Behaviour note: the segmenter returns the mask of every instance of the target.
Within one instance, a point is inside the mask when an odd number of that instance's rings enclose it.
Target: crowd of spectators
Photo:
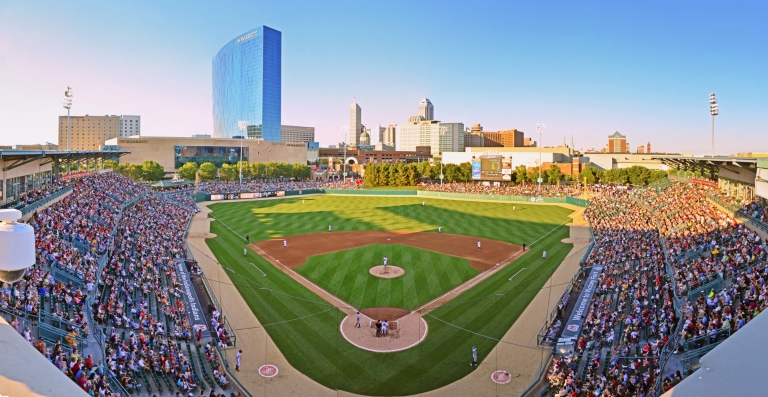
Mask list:
[[[580,196],[584,193],[582,184],[542,185],[540,189],[537,184],[518,185],[514,186],[510,185],[502,185],[496,186],[470,182],[464,183],[458,183],[433,184],[429,184],[424,187],[424,190],[429,191],[489,195],[528,196],[553,197]]]
[[[66,188],[70,184],[66,181],[62,181],[63,182],[48,183],[36,189],[29,190],[22,193],[17,200],[10,200],[0,205],[0,208],[12,208],[21,210],[25,207],[38,201],[43,200]]]
[[[668,186],[651,189],[603,189],[586,210],[585,215],[593,230],[596,244],[585,266],[603,265],[600,281],[577,342],[576,354],[555,360],[547,378],[561,396],[584,392],[590,396],[640,396],[648,393],[660,376],[660,352],[688,351],[721,341],[740,329],[768,307],[768,242],[707,200],[707,195],[717,195],[716,188],[700,184],[676,182]],[[667,390],[683,379],[678,371],[662,379],[662,391]],[[745,210],[759,210],[759,206],[747,204]],[[676,346],[668,345],[672,340],[681,342]],[[579,362],[581,358],[589,360],[580,367]],[[674,301],[682,302],[676,312]],[[714,280],[721,280],[720,284],[706,284]],[[665,248],[670,267],[665,264]],[[672,333],[679,329],[679,339]]]
[[[209,182],[202,182],[198,184],[197,191],[201,193],[214,194],[219,194],[245,192],[261,192],[270,191],[301,190],[314,189],[323,187],[323,183],[319,181],[306,181],[302,182],[294,181],[283,181],[285,182],[274,181],[270,182],[266,181],[243,181],[242,188],[239,181],[224,181],[218,180]]]

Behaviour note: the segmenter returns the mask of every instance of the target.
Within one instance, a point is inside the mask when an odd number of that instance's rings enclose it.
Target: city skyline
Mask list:
[[[768,29],[759,19],[768,12],[767,4],[757,3],[728,7],[698,3],[625,5],[501,5],[490,2],[437,7],[435,2],[378,5],[308,4],[300,8],[281,3],[249,4],[233,2],[217,5],[194,1],[188,9],[144,2],[124,6],[98,3],[73,5],[44,2],[32,4],[4,3],[0,8],[0,145],[55,142],[59,116],[67,114],[61,104],[66,86],[75,88],[72,115],[141,114],[143,135],[168,136],[212,135],[211,60],[224,43],[260,24],[283,32],[282,124],[315,127],[316,137],[324,146],[345,140],[340,126],[349,121],[348,105],[354,96],[364,111],[362,125],[403,124],[429,88],[429,97],[439,108],[438,120],[472,125],[480,123],[488,131],[518,129],[531,135],[536,123],[546,123],[543,145],[558,146],[562,135],[575,136],[576,149],[604,148],[605,137],[618,130],[632,144],[653,141],[654,151],[710,154],[711,121],[708,94],[716,91],[721,111],[715,120],[716,154],[768,150],[768,98],[761,88],[768,85],[765,72]],[[412,43],[423,41],[426,33],[430,54]],[[352,56],[360,62],[339,62]],[[512,14],[514,24],[504,23]]]

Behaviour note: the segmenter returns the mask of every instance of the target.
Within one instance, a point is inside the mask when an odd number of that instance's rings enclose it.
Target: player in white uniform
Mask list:
[[[284,248],[287,248],[287,239],[286,241],[284,238],[283,243]]]
[[[357,311],[356,316],[356,320],[355,327],[360,328],[360,320],[361,316],[359,311]]]
[[[478,241],[477,244],[477,249],[480,250],[481,248],[481,241]]]
[[[241,360],[242,350],[239,350],[236,356],[236,371],[240,372],[239,371],[239,368],[241,364]]]
[[[543,251],[543,259],[546,259],[547,252],[545,251]]]

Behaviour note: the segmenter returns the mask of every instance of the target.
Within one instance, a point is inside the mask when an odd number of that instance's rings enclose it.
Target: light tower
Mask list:
[[[714,141],[715,121],[715,116],[719,114],[718,103],[716,99],[716,95],[713,91],[709,96],[710,109],[710,113],[712,117],[712,155],[714,158]]]
[[[72,104],[73,92],[72,88],[68,86],[64,94],[65,96],[64,100],[63,107],[67,109],[67,144],[66,148],[68,152],[70,149],[70,111]],[[67,172],[69,172],[69,167],[70,163],[68,159],[67,164]]]
[[[539,194],[541,194],[541,184],[543,180],[542,179],[541,173],[542,167],[542,135],[545,128],[545,124],[537,124],[536,127],[537,132],[540,134],[540,137],[538,145],[540,150],[539,167],[539,174],[538,178],[539,190]]]
[[[243,134],[247,126],[248,122],[243,120],[238,121],[238,127],[241,132],[240,137],[240,154],[239,169],[240,191],[242,194],[242,186],[243,174],[242,170],[243,152]]]

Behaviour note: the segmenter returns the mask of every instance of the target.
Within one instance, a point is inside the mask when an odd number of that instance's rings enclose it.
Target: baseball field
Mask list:
[[[205,240],[273,341],[293,367],[327,387],[365,395],[409,395],[432,390],[458,380],[476,369],[470,365],[472,346],[477,346],[481,362],[523,311],[573,246],[560,241],[569,236],[568,216],[573,211],[557,206],[405,197],[325,196],[211,204],[211,230],[217,237]],[[402,350],[384,353],[364,349],[350,343],[341,326],[351,309],[392,309],[387,316],[412,312],[425,323],[420,342]],[[405,270],[401,277],[383,278],[372,275],[368,269],[380,265],[386,255],[393,265]],[[529,345],[532,341],[520,341],[520,345]],[[246,246],[245,235],[253,244]],[[520,250],[525,243],[529,250]]]

